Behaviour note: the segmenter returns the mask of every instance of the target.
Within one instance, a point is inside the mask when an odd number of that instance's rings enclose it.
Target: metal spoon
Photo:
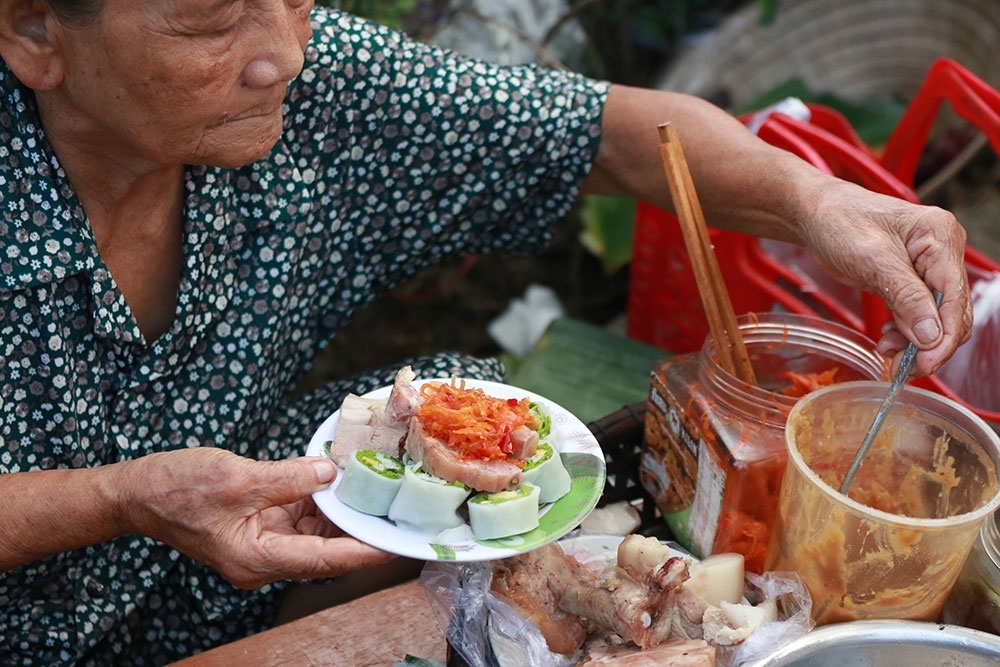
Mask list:
[[[889,388],[887,395],[880,406],[870,427],[846,474],[838,491],[846,496],[864,458],[870,450],[875,438],[891,408],[897,394],[906,382],[908,378],[918,350],[915,344],[910,342],[905,349],[899,366]],[[936,306],[940,308],[943,297],[942,293],[935,291]]]

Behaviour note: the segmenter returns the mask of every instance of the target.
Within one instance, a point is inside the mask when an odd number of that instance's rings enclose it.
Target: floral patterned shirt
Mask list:
[[[285,458],[303,452],[309,436],[349,391],[365,391],[390,382],[392,369],[337,383],[291,401],[288,394],[315,356],[355,311],[424,267],[450,256],[493,251],[524,252],[540,250],[572,203],[596,153],[607,85],[577,75],[531,67],[500,68],[409,40],[398,33],[329,9],[316,8],[303,73],[288,86],[285,131],[270,156],[242,169],[191,167],[186,172],[184,263],[174,324],[159,340],[147,342],[100,255],[85,214],[40,125],[33,97],[0,61],[0,474],[98,466],[175,448],[216,445],[258,459]],[[161,665],[266,627],[280,584],[249,592],[234,588],[211,570],[153,539],[130,535],[0,572],[0,665]],[[426,362],[435,369],[491,377],[500,373],[497,363],[444,356]]]

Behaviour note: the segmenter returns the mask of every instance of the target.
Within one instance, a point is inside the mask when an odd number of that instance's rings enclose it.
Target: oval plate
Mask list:
[[[347,533],[359,540],[390,553],[422,560],[439,561],[481,561],[507,557],[532,550],[559,539],[578,526],[595,507],[603,491],[606,475],[605,459],[599,444],[589,429],[566,409],[532,392],[501,383],[465,379],[465,387],[480,388],[489,395],[500,398],[527,398],[544,406],[549,412],[555,437],[550,441],[558,449],[572,480],[570,492],[555,502],[540,507],[539,526],[531,531],[504,539],[480,540],[457,538],[437,541],[432,537],[398,527],[391,520],[362,513],[342,503],[334,494],[341,475],[327,488],[313,494],[316,504],[328,518]],[[306,456],[328,456],[329,444],[334,436],[339,418],[338,410],[318,428],[307,447]],[[384,387],[364,395],[365,398],[387,398],[392,387]],[[449,382],[451,378],[414,380],[417,387],[426,382]]]

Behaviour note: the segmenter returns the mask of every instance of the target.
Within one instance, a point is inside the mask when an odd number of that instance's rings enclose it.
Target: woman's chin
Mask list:
[[[201,162],[222,168],[233,168],[247,165],[263,158],[270,154],[281,135],[283,126],[279,116],[278,122],[258,123],[232,123],[218,130],[211,145],[203,148]]]

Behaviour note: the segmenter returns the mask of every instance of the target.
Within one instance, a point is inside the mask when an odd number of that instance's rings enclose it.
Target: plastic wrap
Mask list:
[[[760,626],[743,642],[729,650],[720,652],[717,659],[719,665],[730,665],[734,667],[768,657],[778,648],[787,644],[810,631],[815,625],[811,617],[812,600],[805,586],[795,573],[785,572],[766,572],[762,574],[746,573],[745,594],[749,602],[756,605],[765,600],[774,599],[778,606],[778,621]]]
[[[492,572],[490,565],[482,562],[462,563],[428,562],[421,574],[421,582],[428,594],[439,622],[444,629],[448,643],[462,658],[469,667],[511,667],[529,665],[536,667],[569,667],[576,664],[576,659],[551,652],[537,625],[521,617],[511,605],[490,591]]]
[[[937,372],[938,378],[969,404],[991,411],[1000,411],[1000,343],[1000,273],[987,280],[980,280],[973,285],[972,294],[974,313],[973,326],[970,337]]]
[[[550,651],[541,632],[535,623],[520,616],[514,607],[490,590],[493,570],[488,562],[457,563],[429,562],[422,571],[421,582],[428,594],[433,609],[451,647],[469,667],[569,667],[578,663],[583,655],[566,656]],[[761,575],[746,573],[745,594],[748,603],[756,605],[771,598],[777,602],[779,621],[761,625],[746,640],[734,646],[716,646],[718,667],[734,667],[768,655],[776,649],[808,632],[814,625],[810,617],[811,601],[807,590],[795,573],[767,573]]]

